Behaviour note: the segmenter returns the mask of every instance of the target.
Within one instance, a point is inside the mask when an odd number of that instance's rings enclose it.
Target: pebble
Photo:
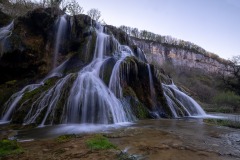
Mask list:
[[[69,151],[71,149],[69,148],[64,148],[65,151]]]
[[[44,149],[41,151],[46,152],[50,151],[50,149]]]

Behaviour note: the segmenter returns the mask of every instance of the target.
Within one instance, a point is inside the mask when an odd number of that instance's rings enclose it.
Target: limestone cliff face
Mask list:
[[[215,58],[198,53],[191,51],[185,50],[183,49],[170,46],[163,46],[165,45],[159,43],[146,41],[137,39],[133,39],[134,43],[138,46],[145,52],[147,60],[149,63],[162,65],[162,64],[166,63],[170,63],[177,67],[177,66],[193,68],[202,70],[211,73],[217,73],[221,71],[224,67],[224,63],[219,61]]]

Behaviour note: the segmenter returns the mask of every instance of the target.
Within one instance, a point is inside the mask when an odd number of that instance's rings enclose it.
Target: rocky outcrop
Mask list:
[[[56,27],[55,23],[60,13],[52,14],[52,9],[49,8],[47,9],[40,8],[33,11],[27,13],[25,16],[17,18],[14,22],[14,28],[12,32],[12,36],[8,38],[8,43],[6,49],[6,51],[0,59],[0,76],[1,74],[0,84],[8,81],[15,80],[20,80],[24,78],[38,79],[44,77],[53,67],[52,61],[55,44]],[[95,42],[94,35],[93,37],[89,29],[91,22],[90,16],[83,15],[79,15],[72,18],[68,17],[68,25],[67,34],[64,38],[65,40],[62,44],[58,60],[58,65],[67,58],[68,54],[72,55],[78,52],[79,56],[74,56],[79,60],[87,62],[91,60],[92,56],[92,52],[94,48]],[[84,54],[87,52],[90,54]]]
[[[223,69],[224,67],[224,62],[221,62],[213,57],[210,57],[202,54],[187,50],[171,46],[167,46],[159,43],[148,41],[137,39],[134,38],[133,40],[136,45],[138,46],[145,52],[148,62],[153,64],[162,65],[165,63],[170,63],[175,66],[180,66],[190,68],[200,69],[200,70],[212,73],[217,73]]]
[[[1,18],[0,24],[0,28],[6,25],[11,22],[11,20],[12,18],[4,13],[0,10],[0,20]]]
[[[48,74],[52,70],[53,66],[52,62],[55,42],[56,28],[55,22],[59,16],[58,13],[52,15],[52,9],[48,8],[46,9],[40,8],[29,12],[25,15],[14,20],[14,28],[10,37],[7,38],[4,54],[0,58],[0,106],[2,106],[12,94],[22,89],[25,85],[37,82]],[[91,27],[91,17],[84,15],[78,15],[73,18],[67,17],[68,24],[67,35],[62,45],[57,63],[59,64],[68,59],[69,59],[66,72],[76,72],[92,59],[92,54],[93,56],[96,37],[89,28]],[[3,17],[8,19],[9,21],[4,22],[4,26],[11,22],[9,16],[0,13]],[[63,14],[61,11],[60,15]]]

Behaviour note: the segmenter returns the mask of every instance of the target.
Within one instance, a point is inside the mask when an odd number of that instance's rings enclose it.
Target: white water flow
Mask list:
[[[57,65],[57,62],[59,55],[60,46],[64,38],[65,32],[66,34],[67,24],[66,15],[62,15],[62,16],[58,18],[57,22],[58,28],[57,27],[57,32],[55,40],[55,47],[54,52],[53,65],[54,69]]]
[[[6,39],[12,35],[12,31],[14,27],[14,22],[13,20],[10,24],[1,28],[0,29],[0,57],[3,55],[4,51],[4,47]]]
[[[68,123],[92,123],[105,124],[127,122],[133,120],[128,118],[131,117],[129,112],[124,111],[129,109],[124,107],[113,93],[104,83],[100,78],[100,69],[103,63],[109,58],[105,56],[106,48],[109,42],[109,35],[103,34],[103,26],[98,26],[97,34],[97,38],[94,56],[93,61],[88,65],[81,70],[78,74],[78,76],[73,85],[70,93],[66,107],[67,107],[67,116],[65,122]]]
[[[9,121],[11,117],[11,115],[15,109],[15,107],[16,107],[18,103],[21,99],[25,92],[29,92],[35,89],[41,85],[42,84],[31,84],[33,85],[28,85],[25,87],[20,91],[12,95],[8,101],[3,105],[6,107],[4,107],[5,112],[1,120],[2,121]]]
[[[189,96],[185,94],[185,93],[181,91],[173,84],[170,85],[162,84],[164,89],[166,86],[167,90],[168,88],[169,90],[180,105],[184,107],[182,108],[187,112],[188,116],[206,116],[206,114],[199,104]],[[171,105],[172,104],[168,105],[171,106]]]
[[[31,84],[24,87],[21,91],[17,92],[10,97],[8,101],[4,104],[4,111],[5,111],[0,120],[4,122],[9,121],[11,120],[11,116],[19,102],[25,93],[30,92],[38,88],[43,85],[44,85],[44,82],[48,80],[48,79],[56,76],[60,77],[61,76],[67,62],[67,60],[64,62],[59,66],[52,71],[51,71],[49,75],[40,82],[36,84]]]
[[[29,124],[35,122],[36,119],[46,107],[47,109],[47,110],[41,123],[40,126],[43,126],[45,123],[48,117],[50,116],[51,121],[50,124],[54,123],[53,122],[55,112],[53,111],[56,109],[58,101],[60,98],[60,97],[64,92],[64,85],[68,83],[71,78],[72,74],[70,74],[60,80],[56,83],[57,84],[47,91],[42,93],[40,97],[33,103],[27,115],[24,120],[24,124]]]
[[[112,71],[112,72],[109,83],[108,87],[109,87],[111,91],[115,94],[116,97],[121,98],[123,97],[121,84],[121,80],[123,73],[120,72],[124,72],[121,68],[121,66],[120,68],[122,62],[123,62],[125,58],[130,56],[134,56],[133,53],[129,47],[124,45],[120,45],[120,57],[118,61],[116,63]]]
[[[140,60],[147,63],[147,59],[146,56],[143,51],[139,48],[137,48],[137,53],[136,54],[138,55],[136,55],[138,58]]]
[[[152,107],[157,107],[155,106],[157,101],[156,99],[155,90],[153,82],[152,74],[150,65],[148,63],[147,65],[149,76],[149,82],[150,92],[151,98],[153,102],[154,106]]]
[[[177,113],[175,108],[177,108],[178,107],[170,97],[165,93],[164,94],[164,95],[167,101],[168,106],[169,106],[174,118],[175,118],[179,117]]]

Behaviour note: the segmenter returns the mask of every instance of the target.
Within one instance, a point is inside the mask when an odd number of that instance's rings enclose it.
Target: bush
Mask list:
[[[220,93],[213,98],[213,102],[217,105],[223,107],[227,107],[228,109],[228,107],[232,108],[235,113],[238,109],[239,111],[240,101],[240,96],[236,95],[234,92],[228,91],[226,92],[224,92]]]

